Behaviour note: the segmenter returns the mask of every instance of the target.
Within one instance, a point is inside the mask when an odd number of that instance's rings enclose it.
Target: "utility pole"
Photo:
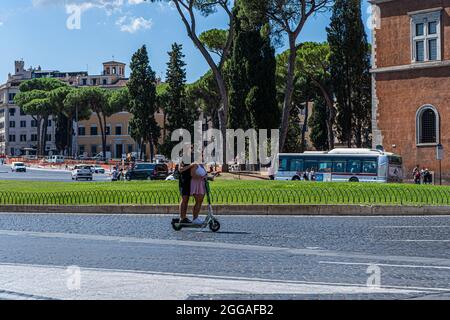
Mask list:
[[[442,162],[444,154],[444,150],[442,144],[438,144],[436,147],[436,158],[439,162],[439,173],[440,185],[442,185]]]

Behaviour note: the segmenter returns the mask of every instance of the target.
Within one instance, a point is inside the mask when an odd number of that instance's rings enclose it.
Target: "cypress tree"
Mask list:
[[[310,128],[310,139],[315,149],[320,151],[329,149],[328,141],[327,124],[327,116],[328,108],[324,99],[321,95],[317,95],[317,96],[314,100],[314,104],[311,117],[309,118],[308,125]]]
[[[171,141],[171,132],[178,129],[182,129],[189,130],[193,135],[194,127],[194,122],[198,119],[199,113],[194,103],[189,103],[186,94],[186,73],[185,68],[186,64],[183,59],[185,56],[182,51],[182,44],[173,43],[171,52],[168,52],[169,58],[169,62],[167,63],[166,80],[168,86],[165,94],[164,105],[162,105],[167,118],[167,126],[168,134],[162,147],[162,151],[166,156],[170,156],[172,148],[177,143]]]
[[[267,23],[263,21],[256,23],[249,20],[246,15],[239,2],[237,2],[233,13],[236,17],[235,24],[232,54],[227,71],[228,76],[230,109],[229,118],[229,127],[246,129],[251,128],[260,129],[267,129],[278,128],[279,124],[280,111],[276,99],[276,77],[275,79],[276,65],[275,52],[271,43],[270,34]]]
[[[369,47],[361,15],[361,0],[336,0],[333,9],[331,23],[327,30],[329,43],[331,51],[330,63],[334,90],[337,102],[337,126],[339,139],[344,142],[350,147],[354,144],[359,147],[370,144],[369,137],[371,118],[370,111],[371,97],[369,68],[370,70]]]
[[[156,102],[156,79],[155,74],[150,65],[149,60],[148,53],[145,45],[134,54],[130,65],[131,73],[127,86],[129,90],[130,100],[130,111],[134,116],[130,123],[131,129],[133,136],[141,138],[141,145],[148,142],[150,146],[150,156],[152,161],[155,154],[155,146],[157,141],[160,136],[160,128],[155,119],[155,114],[157,109]]]

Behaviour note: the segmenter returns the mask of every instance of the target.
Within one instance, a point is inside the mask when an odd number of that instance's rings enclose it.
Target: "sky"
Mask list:
[[[187,66],[187,82],[194,82],[209,69],[202,56],[189,39],[177,11],[167,0],[156,3],[150,3],[143,0],[0,0],[0,83],[5,83],[8,73],[14,72],[14,61],[23,59],[27,68],[41,66],[43,70],[76,71],[87,71],[91,74],[100,74],[102,70],[102,62],[113,60],[127,63],[127,75],[130,75],[128,67],[132,54],[143,45],[147,45],[151,66],[158,76],[164,80],[168,58],[167,54],[174,42],[182,44]],[[326,41],[325,29],[329,23],[330,13],[318,15],[310,19],[299,37],[299,41]],[[227,18],[221,11],[205,18],[199,16],[198,25],[198,33],[213,28],[227,28]],[[368,20],[369,12],[367,0],[363,0],[363,21]],[[277,52],[283,51],[284,47],[278,47]]]

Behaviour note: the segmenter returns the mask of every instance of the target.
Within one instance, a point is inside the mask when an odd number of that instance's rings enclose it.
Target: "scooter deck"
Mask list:
[[[172,224],[176,225],[177,227],[188,228],[204,228],[208,226],[209,225],[205,223],[200,225],[191,223],[181,223],[180,224],[179,219],[174,219],[172,222]]]

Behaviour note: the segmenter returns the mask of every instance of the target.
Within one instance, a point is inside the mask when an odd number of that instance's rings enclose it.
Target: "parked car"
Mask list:
[[[80,155],[75,158],[77,160],[90,160],[90,158],[86,155]]]
[[[48,163],[64,163],[65,161],[65,157],[60,155],[52,155],[54,156],[49,156],[47,160]]]
[[[24,163],[22,162],[13,162],[11,167],[11,171],[14,172],[26,172],[26,167]]]
[[[108,151],[106,153],[106,158],[104,157],[103,152],[99,153],[96,155],[92,157],[92,159],[98,161],[102,161],[111,160],[112,158],[112,153]]]
[[[95,174],[105,174],[105,169],[102,167],[98,165],[97,166],[93,166],[93,170]]]
[[[153,164],[142,163],[136,164],[133,169],[127,171],[125,177],[127,181],[136,180],[165,180],[169,176],[169,172],[168,168],[166,164]]]
[[[81,179],[84,179],[92,181],[93,179],[93,174],[91,170],[91,166],[87,165],[76,165],[72,171],[71,176],[72,174],[72,180],[76,180],[77,181]]]

